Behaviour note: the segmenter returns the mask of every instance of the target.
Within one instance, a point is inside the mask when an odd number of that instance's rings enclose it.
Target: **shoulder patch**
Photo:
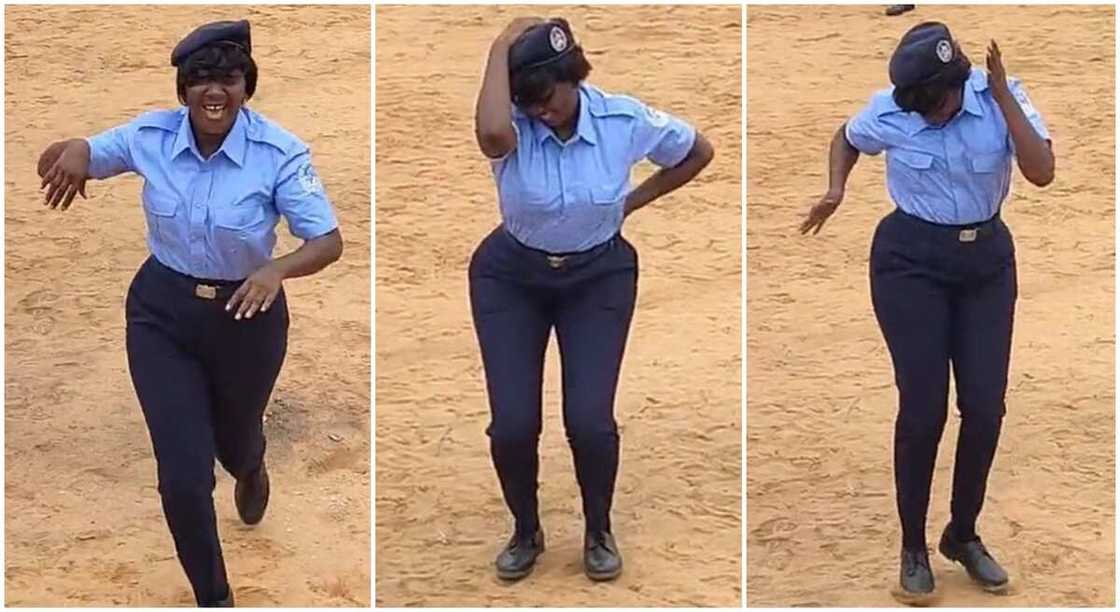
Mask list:
[[[1012,81],[1010,85],[1011,90],[1015,98],[1018,102],[1025,115],[1029,117],[1039,115],[1038,111],[1033,105],[1024,89],[1017,80],[1008,79]]]
[[[171,132],[177,132],[182,122],[185,110],[182,109],[178,110],[162,110],[146,112],[135,119],[134,124],[138,129],[147,128],[153,128]]]
[[[297,172],[297,177],[304,193],[310,195],[322,193],[323,190],[321,181],[310,162],[301,165]]]

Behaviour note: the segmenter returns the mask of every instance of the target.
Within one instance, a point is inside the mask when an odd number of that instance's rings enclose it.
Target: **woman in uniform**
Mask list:
[[[293,135],[244,105],[256,90],[258,72],[252,57],[249,22],[215,22],[198,28],[179,43],[171,54],[181,109],[151,112],[90,138],[67,140],[50,145],[38,161],[47,206],[66,210],[78,193],[84,198],[86,181],[132,172],[144,177],[142,196],[151,254],[133,279],[126,300],[126,344],[131,377],[148,427],[158,468],[159,494],[178,555],[200,607],[225,607],[234,605],[218,536],[213,499],[215,457],[236,480],[235,506],[246,525],[261,521],[270,495],[262,417],[286,353],[289,318],[282,283],[286,279],[314,274],[341,257],[342,243],[335,215],[311,164],[308,147]],[[303,244],[292,253],[272,259],[276,225],[282,216]]]
[[[886,150],[887,188],[897,208],[879,223],[870,252],[870,281],[874,310],[892,359],[900,398],[894,436],[894,466],[898,510],[903,528],[899,598],[908,603],[920,603],[935,590],[926,547],[925,526],[936,453],[946,419],[950,364],[955,378],[961,423],[954,468],[950,523],[942,533],[938,550],[950,560],[961,563],[973,580],[992,592],[1006,589],[1009,578],[978,537],[976,527],[1004,415],[1017,280],[1012,235],[998,213],[1010,189],[1013,159],[1026,180],[1042,188],[1054,179],[1054,160],[1047,128],[1017,79],[1007,79],[998,46],[993,40],[987,54],[987,73],[973,68],[944,23],[925,22],[906,32],[890,60],[889,73],[893,88],[877,92],[866,107],[837,131],[831,143],[829,189],[801,225],[801,232],[817,232],[842,201],[848,176],[861,153],[875,155]]]
[[[635,301],[638,266],[635,248],[619,234],[625,216],[692,180],[713,158],[712,146],[691,126],[629,97],[608,94],[585,82],[591,67],[565,20],[514,19],[492,44],[477,104],[475,126],[478,146],[491,163],[503,222],[474,251],[469,270],[471,308],[485,370],[491,415],[490,449],[506,503],[514,517],[514,533],[495,561],[499,578],[514,580],[528,575],[544,546],[537,497],[543,361],[551,329],[556,329],[563,371],[563,417],[582,497],[585,522],[584,567],[591,580],[609,580],[619,575],[623,563],[611,529],[610,512],[619,460],[619,435],[612,412],[619,372]],[[662,168],[633,190],[629,183],[631,167],[646,158]]]

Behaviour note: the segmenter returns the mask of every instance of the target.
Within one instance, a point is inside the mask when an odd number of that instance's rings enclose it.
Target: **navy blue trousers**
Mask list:
[[[947,417],[950,365],[956,387],[961,424],[956,448],[951,505],[951,525],[955,536],[963,540],[974,539],[977,518],[983,505],[987,480],[999,439],[1005,404],[1017,283],[1014,247],[1011,233],[999,217],[971,226],[942,226],[896,211],[883,219],[876,230],[870,257],[870,284],[875,313],[891,355],[899,397],[894,439],[894,466],[898,508],[903,530],[903,546],[909,549],[926,548],[925,527],[937,449]]]
[[[263,460],[265,448],[262,417],[286,353],[288,314],[283,291],[268,311],[236,322],[224,306],[240,282],[196,280],[165,267],[152,257],[143,264],[131,284],[126,301],[126,340],[130,374],[148,427],[157,464],[158,483],[163,509],[180,561],[200,606],[211,605],[227,596],[229,588],[218,534],[213,500],[215,456],[230,475],[240,478],[257,471]],[[214,300],[196,296],[195,288],[199,282],[219,287]]]
[[[492,457],[506,502],[514,517],[516,534],[528,536],[539,528],[537,489],[539,467],[538,442],[542,427],[542,390],[544,359],[551,330],[555,329],[561,358],[564,424],[581,493],[587,531],[610,531],[610,513],[619,461],[619,437],[613,409],[620,368],[635,303],[638,271],[637,252],[621,235],[588,251],[559,260],[520,244],[500,227],[483,240],[472,257],[469,271],[471,308],[485,371],[491,416],[488,432]]]

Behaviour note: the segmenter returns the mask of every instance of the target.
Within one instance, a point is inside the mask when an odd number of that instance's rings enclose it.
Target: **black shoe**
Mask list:
[[[254,525],[262,521],[269,499],[269,479],[265,465],[263,461],[259,469],[244,478],[237,480],[235,488],[235,503],[239,516],[245,524]]]
[[[232,588],[228,588],[226,596],[222,599],[210,602],[205,602],[199,605],[199,607],[235,607],[234,600],[232,592]]]
[[[911,605],[922,605],[928,602],[932,597],[935,585],[933,574],[930,565],[927,549],[909,550],[904,548],[901,553],[900,590],[894,593],[896,598],[903,603]]]
[[[536,559],[545,550],[543,531],[539,528],[531,538],[523,538],[515,534],[504,549],[500,552],[496,560],[496,571],[499,578],[505,580],[517,580],[523,578],[532,572]]]
[[[598,581],[612,580],[622,573],[622,559],[613,536],[608,532],[602,531],[586,534],[585,539],[584,561],[585,573],[591,580]]]
[[[886,8],[885,13],[888,16],[897,16],[914,9],[916,5],[910,4],[900,4],[898,5],[891,5]]]
[[[959,563],[964,566],[969,576],[986,590],[990,592],[1004,592],[1007,588],[1010,581],[1006,572],[991,555],[979,538],[966,542],[956,540],[947,526],[940,540],[939,549],[940,553],[948,559]]]

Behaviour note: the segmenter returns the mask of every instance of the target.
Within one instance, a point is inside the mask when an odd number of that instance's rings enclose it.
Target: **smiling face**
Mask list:
[[[190,113],[191,123],[196,133],[212,136],[222,136],[232,128],[241,107],[247,98],[245,74],[240,70],[236,69],[228,72],[205,70],[199,70],[188,77],[185,93],[185,101]]]
[[[177,77],[178,96],[181,103],[188,107],[191,123],[200,147],[204,145],[203,140],[213,141],[216,137],[218,144],[235,123],[240,108],[254,94],[257,78],[256,65],[246,51],[238,45],[218,43],[203,48],[191,54],[180,67]]]

